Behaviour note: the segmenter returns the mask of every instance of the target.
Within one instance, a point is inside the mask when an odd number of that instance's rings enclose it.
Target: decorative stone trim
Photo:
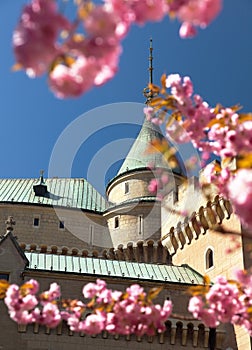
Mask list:
[[[167,248],[163,246],[161,240],[155,241],[150,239],[146,241],[142,240],[135,242],[130,242],[126,245],[120,245],[116,248],[102,249],[104,250],[100,251],[94,248],[89,250],[86,249],[82,250],[75,248],[66,247],[66,246],[61,247],[53,245],[48,247],[46,244],[40,246],[35,243],[26,246],[23,242],[20,246],[24,251],[29,252],[46,253],[50,254],[63,255],[67,255],[87,257],[94,257],[111,260],[135,261],[138,262],[161,263],[166,264],[171,262],[171,258]]]
[[[183,222],[179,222],[176,227],[171,227],[169,232],[161,238],[162,245],[166,247],[171,255],[174,255],[179,248],[182,249],[186,244],[190,244],[192,240],[196,239],[197,240],[201,234],[205,234],[209,228],[212,228],[216,225],[220,225],[225,218],[229,219],[233,211],[230,201],[217,195],[212,202],[208,200],[206,207],[200,207],[198,211],[193,213],[190,218],[186,217]]]

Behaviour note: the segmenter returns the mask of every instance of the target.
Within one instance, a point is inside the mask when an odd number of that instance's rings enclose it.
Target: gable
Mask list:
[[[22,271],[23,271],[28,263],[28,261],[25,255],[19,246],[15,238],[10,231],[0,240],[0,273],[2,274],[6,273],[9,274],[9,281],[12,283],[19,283],[21,276]]]

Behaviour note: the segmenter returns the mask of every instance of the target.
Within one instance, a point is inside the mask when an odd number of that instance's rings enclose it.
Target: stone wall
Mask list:
[[[13,216],[16,223],[14,230],[15,234],[18,238],[19,244],[28,249],[32,246],[34,250],[40,250],[41,246],[46,247],[49,252],[52,247],[57,247],[59,254],[65,247],[71,255],[73,249],[77,249],[80,253],[84,249],[92,247],[106,247],[110,248],[112,243],[110,239],[107,227],[106,222],[101,215],[84,212],[80,210],[76,210],[65,208],[65,209],[42,206],[15,204],[0,204],[0,230],[1,234],[5,233],[6,227],[5,222],[8,216]],[[34,226],[34,218],[39,218],[39,226]],[[64,229],[59,227],[59,221],[64,221]]]
[[[142,170],[132,172],[122,175],[116,179],[108,186],[107,191],[108,200],[113,203],[118,204],[125,201],[135,198],[150,196],[156,195],[149,191],[148,187],[151,180],[156,177],[157,179],[161,176],[159,171]],[[182,177],[170,172],[168,173],[169,179],[168,187],[170,191],[175,189],[182,181]],[[128,185],[128,191],[129,192],[125,193],[125,186],[126,182]]]
[[[149,182],[154,176],[152,172],[148,170],[143,170],[145,171],[130,172],[126,174],[121,176],[110,184],[107,189],[108,200],[113,203],[117,204],[133,198],[148,196],[153,195],[149,192],[148,187]],[[129,192],[125,193],[125,183],[128,183],[128,191]]]
[[[143,202],[141,203],[136,203],[129,206],[115,208],[111,210],[106,213],[105,217],[108,223],[108,227],[110,234],[113,246],[117,247],[120,245],[127,245],[128,242],[134,242],[135,244],[140,240],[145,240],[152,239],[156,240],[160,239],[161,232],[160,203],[158,202]]]

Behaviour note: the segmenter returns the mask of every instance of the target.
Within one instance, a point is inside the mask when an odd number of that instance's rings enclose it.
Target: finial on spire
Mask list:
[[[149,53],[150,53],[149,58],[149,83],[152,84],[153,82],[153,56],[152,52],[153,52],[152,38],[150,38],[150,42]]]
[[[40,183],[43,183],[44,181],[44,176],[43,178],[44,173],[44,170],[40,170]]]
[[[146,97],[146,102],[144,103],[148,104],[151,100],[153,97],[153,95],[149,87],[149,84],[153,84],[153,42],[152,38],[150,38],[149,55],[149,69],[148,67],[149,75],[149,80],[148,85],[143,91],[144,96]]]

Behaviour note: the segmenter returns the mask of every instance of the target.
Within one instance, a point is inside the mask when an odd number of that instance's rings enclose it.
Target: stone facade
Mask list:
[[[73,249],[77,249],[80,255],[85,249],[98,246],[99,250],[111,247],[111,241],[109,238],[107,224],[101,215],[93,213],[83,212],[83,210],[63,208],[55,208],[47,206],[22,205],[14,203],[0,204],[0,210],[1,214],[0,221],[0,228],[1,232],[5,232],[5,221],[8,216],[13,216],[16,222],[15,233],[20,244],[28,250],[32,245],[33,249],[41,249],[42,246],[49,251],[56,246],[58,252],[62,252],[63,247],[67,249],[70,255]],[[37,226],[34,225],[34,218],[39,218],[39,222]],[[60,222],[65,226],[60,229]]]

